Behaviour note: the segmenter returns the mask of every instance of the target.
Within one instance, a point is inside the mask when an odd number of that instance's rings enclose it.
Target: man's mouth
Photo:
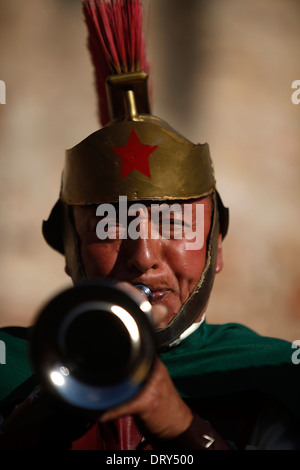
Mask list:
[[[167,296],[170,292],[170,290],[168,289],[163,289],[161,290],[156,290],[152,291],[152,302],[150,302],[154,305],[163,301]]]

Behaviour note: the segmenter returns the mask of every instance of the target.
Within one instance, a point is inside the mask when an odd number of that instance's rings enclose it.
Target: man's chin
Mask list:
[[[154,319],[155,329],[160,329],[165,327],[172,321],[176,314],[172,313],[171,312],[170,314],[168,309],[165,305],[161,304],[158,304],[154,306],[153,307],[154,316],[153,314]]]

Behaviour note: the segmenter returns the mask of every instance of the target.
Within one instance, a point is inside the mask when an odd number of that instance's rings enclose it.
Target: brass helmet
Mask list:
[[[60,196],[47,221],[43,221],[43,234],[48,244],[65,256],[74,283],[85,279],[85,272],[81,260],[79,243],[72,217],[72,206],[118,202],[121,195],[127,197],[128,202],[141,201],[184,201],[202,198],[211,195],[213,202],[212,224],[207,247],[206,265],[195,289],[174,318],[168,325],[157,330],[157,339],[160,349],[165,349],[179,337],[197,318],[207,303],[213,284],[216,264],[219,232],[225,237],[228,228],[229,212],[224,206],[217,191],[213,165],[207,143],[195,145],[182,136],[161,119],[151,114],[148,86],[148,68],[144,52],[142,30],[142,9],[141,0],[82,0],[83,9],[89,33],[89,47],[95,68],[96,82],[99,100],[99,113],[102,127],[71,149],[67,150],[62,178]]]

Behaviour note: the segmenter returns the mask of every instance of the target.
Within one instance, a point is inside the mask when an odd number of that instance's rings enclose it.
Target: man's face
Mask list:
[[[75,226],[80,242],[80,252],[86,274],[89,279],[102,278],[109,278],[121,281],[126,281],[132,284],[141,283],[147,284],[153,293],[153,305],[161,304],[167,307],[168,315],[160,326],[168,324],[191,294],[199,280],[206,262],[206,242],[209,234],[211,223],[212,205],[210,197],[197,201],[185,203],[192,211],[192,218],[188,218],[182,209],[182,224],[176,215],[170,214],[169,220],[170,232],[165,233],[167,228],[164,224],[164,216],[160,217],[159,226],[154,223],[153,208],[151,204],[145,204],[138,214],[139,228],[144,235],[133,240],[129,235],[125,240],[123,234],[124,228],[120,222],[120,217],[106,225],[107,235],[111,234],[114,238],[100,240],[97,235],[96,228],[102,218],[96,215],[97,206],[73,206]],[[187,249],[187,235],[190,230],[196,231],[196,224],[198,230],[202,230],[204,237],[203,246],[193,249]],[[137,219],[129,216],[128,223]],[[219,258],[217,271],[221,270]]]

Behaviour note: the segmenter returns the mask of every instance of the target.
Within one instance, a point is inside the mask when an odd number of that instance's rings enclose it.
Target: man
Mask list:
[[[190,205],[194,214],[193,220],[195,224],[195,210],[198,205],[204,205],[204,236],[205,242],[204,246],[197,250],[186,250],[187,240],[183,237],[176,239],[151,238],[151,220],[150,207],[146,208],[139,220],[141,225],[146,218],[148,232],[145,238],[140,237],[136,240],[115,238],[101,241],[97,238],[95,228],[98,220],[95,207],[74,206],[73,211],[75,226],[80,242],[80,252],[86,275],[89,279],[109,277],[134,284],[143,283],[150,287],[153,294],[152,305],[163,305],[166,309],[166,313],[158,323],[158,327],[168,326],[194,290],[200,278],[206,263],[206,243],[210,232],[212,212],[212,202],[210,196],[198,201],[189,202],[181,205]],[[156,368],[148,384],[138,398],[115,409],[108,412],[99,419],[103,423],[121,416],[137,415],[142,424],[155,439],[170,440],[186,431],[190,426],[193,420],[193,412],[180,397],[173,384],[166,369],[158,358]],[[221,235],[219,241],[216,271],[220,273],[222,266]],[[198,423],[199,430],[204,436],[211,429],[206,423]],[[216,448],[227,448],[226,443],[219,437],[214,444]],[[202,319],[204,312],[199,312],[198,322]],[[178,220],[172,218],[171,221],[174,225]]]
[[[118,40],[130,32],[131,44],[141,44],[140,31],[141,4],[138,0],[128,0],[107,2],[83,0],[83,6],[90,36],[90,47],[96,70],[97,86],[100,98],[101,129],[67,152],[60,197],[43,229],[47,242],[66,257],[66,270],[76,285],[85,279],[108,278],[133,284],[146,284],[152,291],[158,350],[154,369],[146,385],[137,396],[115,408],[108,410],[92,421],[61,406],[42,390],[41,395],[26,397],[36,383],[26,357],[20,358],[26,341],[16,336],[21,332],[2,330],[2,336],[15,351],[14,358],[20,374],[19,378],[6,377],[1,408],[4,420],[2,448],[32,448],[49,446],[78,449],[141,449],[194,450],[262,448],[299,448],[299,436],[293,427],[299,420],[298,394],[300,387],[295,367],[291,363],[291,347],[287,342],[261,337],[240,325],[213,326],[206,323],[205,310],[210,296],[215,274],[222,270],[222,242],[228,230],[228,214],[216,189],[213,166],[207,144],[194,145],[150,113],[146,68],[141,46],[133,53],[131,47],[124,65],[123,49]],[[130,229],[137,215],[135,237]],[[103,209],[110,209],[114,216],[112,221]],[[116,59],[115,48],[120,52],[121,60]],[[128,204],[124,219],[124,198]],[[157,218],[157,209],[163,209]]]

